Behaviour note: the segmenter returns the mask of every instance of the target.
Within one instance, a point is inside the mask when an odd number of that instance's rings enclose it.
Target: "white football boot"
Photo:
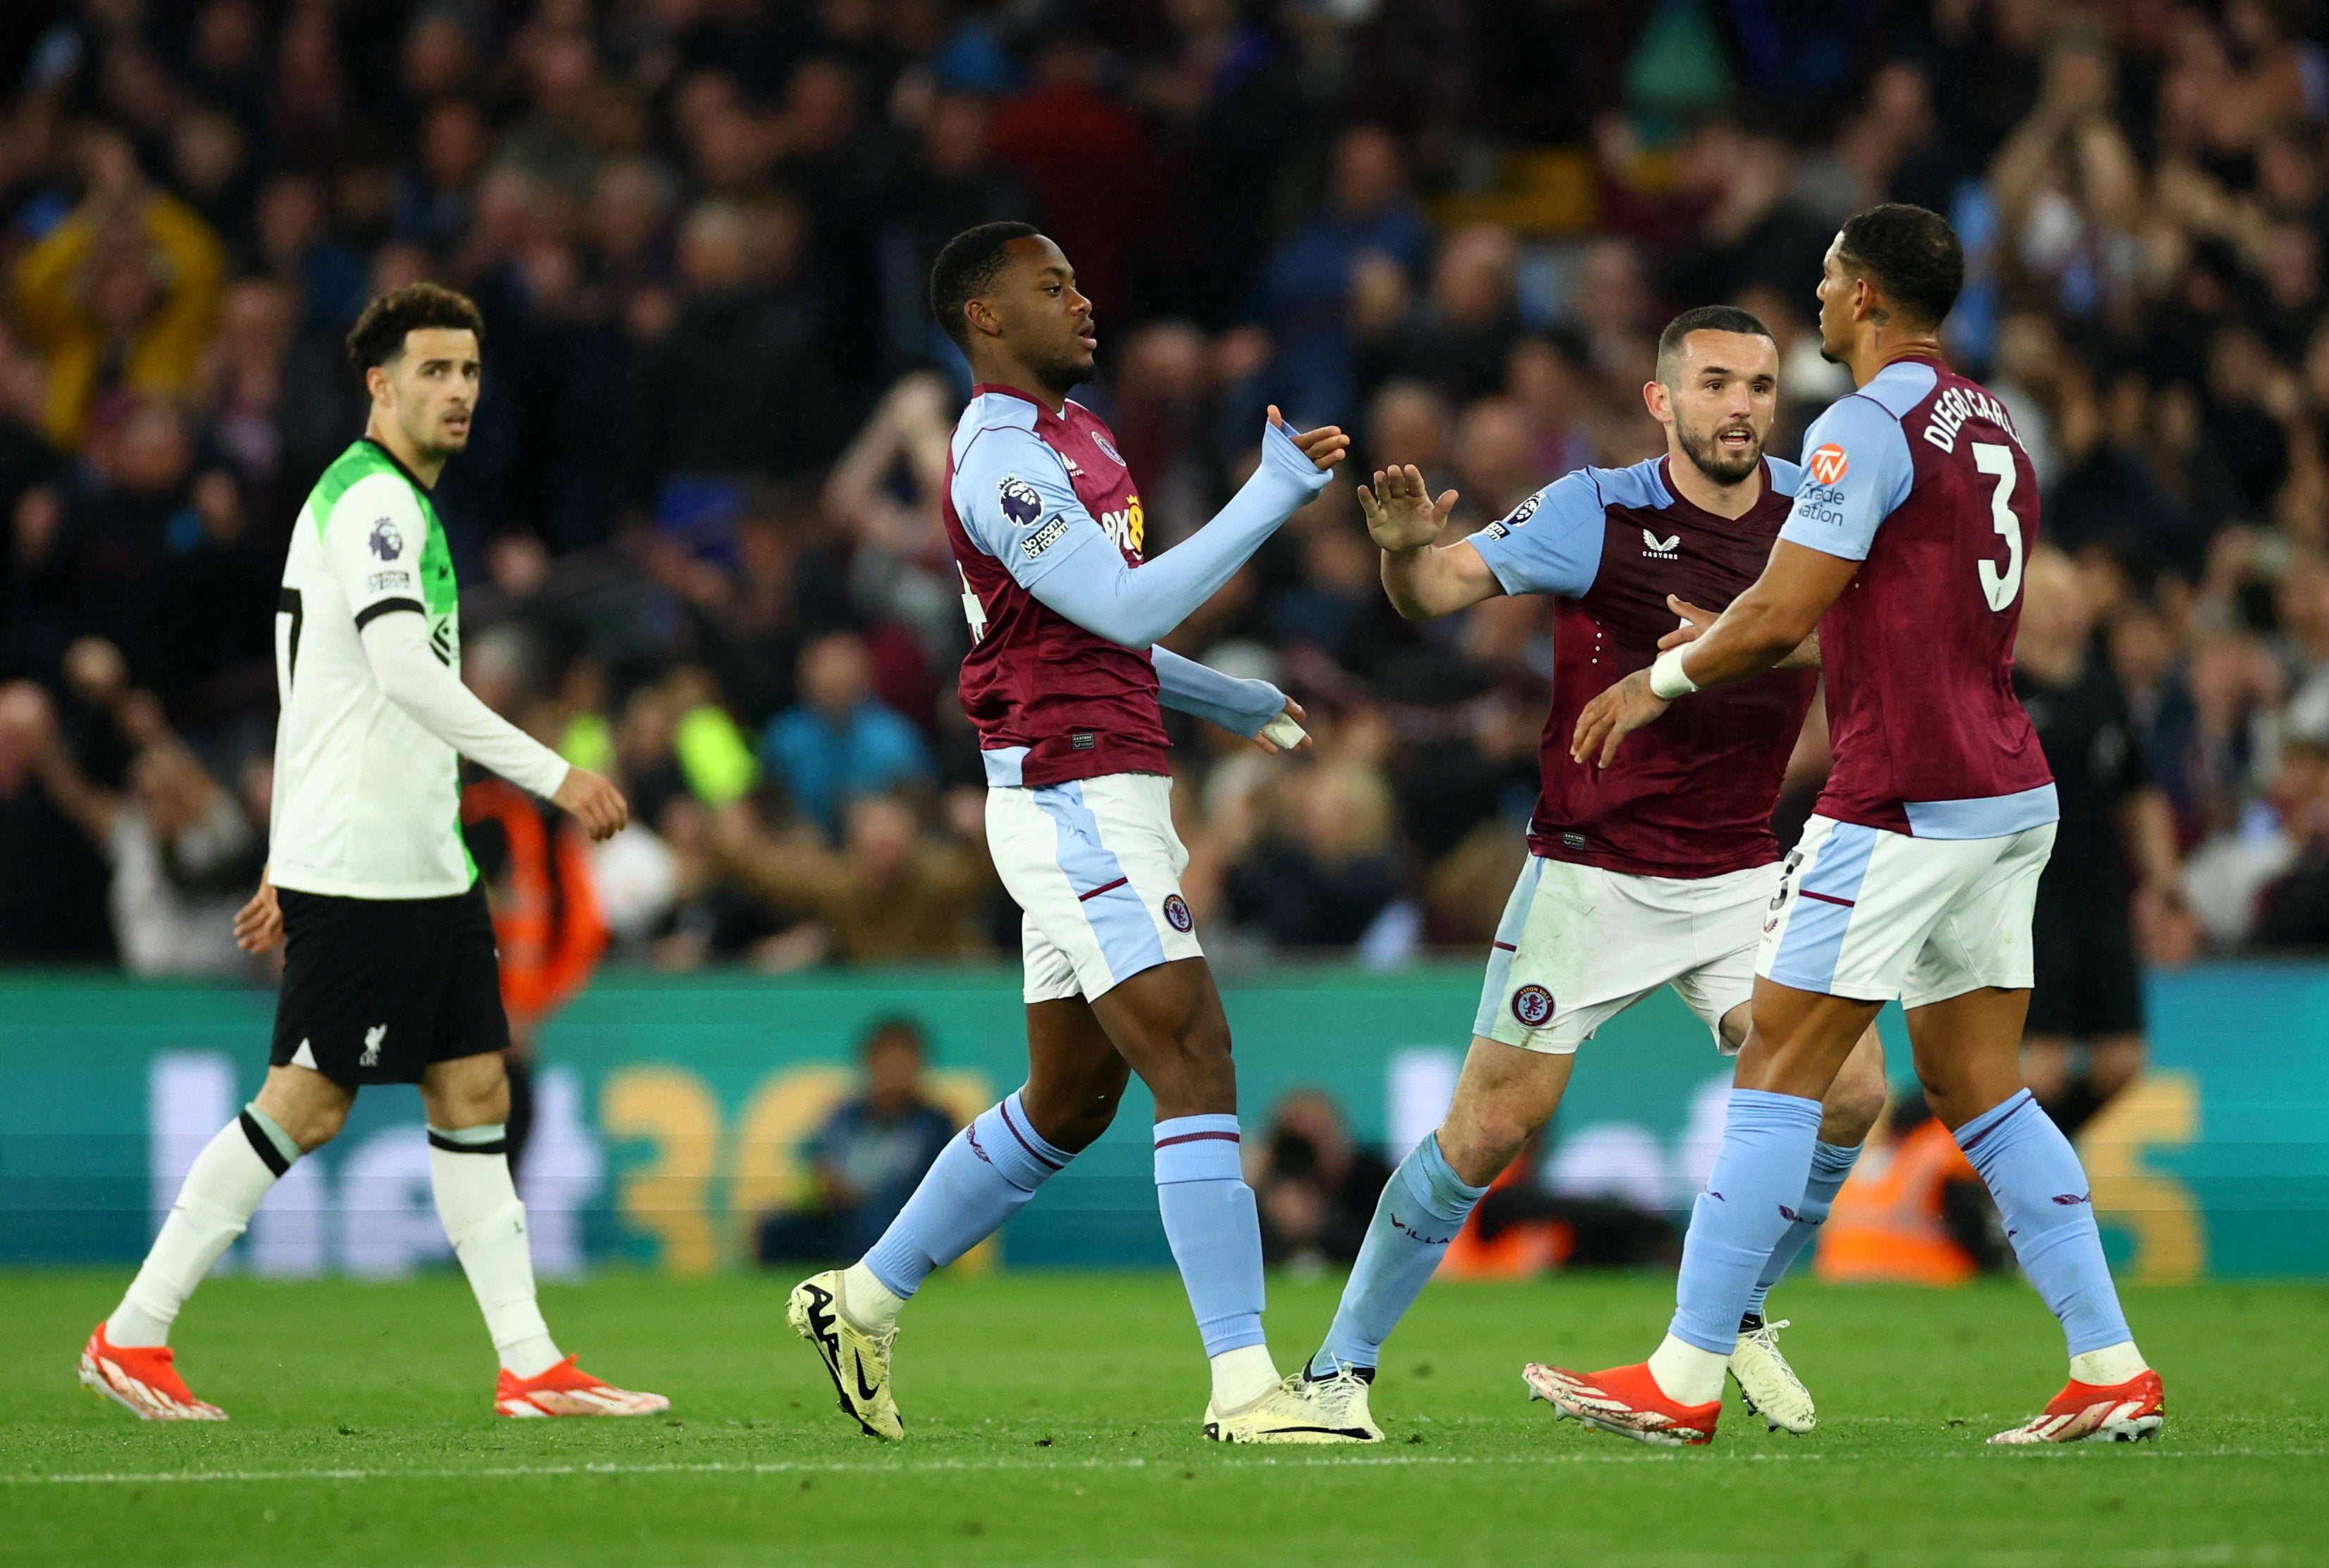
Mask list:
[[[1383,1434],[1372,1419],[1369,1403],[1371,1386],[1377,1370],[1336,1364],[1334,1372],[1325,1377],[1313,1376],[1306,1363],[1298,1376],[1304,1389],[1332,1427],[1363,1434],[1361,1441],[1382,1441]]]
[[[1766,1321],[1758,1318],[1753,1328],[1741,1331],[1728,1366],[1738,1385],[1746,1409],[1762,1417],[1771,1428],[1799,1435],[1812,1431],[1818,1423],[1813,1397],[1778,1348],[1777,1331],[1789,1326],[1787,1320]]]
[[[902,1422],[891,1393],[891,1356],[897,1332],[895,1325],[878,1334],[863,1327],[846,1312],[842,1270],[816,1274],[797,1285],[788,1299],[787,1319],[794,1330],[815,1349],[833,1381],[842,1412],[855,1420],[866,1434],[894,1442],[903,1438]]]
[[[1315,1384],[1306,1384],[1301,1372],[1286,1376],[1252,1400],[1226,1412],[1218,1410],[1209,1399],[1202,1433],[1207,1440],[1232,1443],[1321,1444],[1356,1443],[1380,1440],[1381,1434],[1364,1416],[1363,1395],[1358,1412],[1359,1424],[1353,1424],[1347,1396],[1341,1393],[1329,1396],[1325,1390],[1358,1380],[1348,1373]]]

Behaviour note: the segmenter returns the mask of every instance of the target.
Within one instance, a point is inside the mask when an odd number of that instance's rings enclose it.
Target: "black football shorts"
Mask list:
[[[278,889],[287,947],[269,1063],[308,1066],[344,1086],[418,1082],[433,1063],[503,1050],[511,1040],[500,993],[497,952],[483,879],[462,894],[431,899],[375,901]]]

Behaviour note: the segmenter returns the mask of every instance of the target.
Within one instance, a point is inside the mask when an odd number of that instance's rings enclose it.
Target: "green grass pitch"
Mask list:
[[[1586,1431],[1523,1400],[1518,1368],[1532,1357],[1591,1367],[1645,1354],[1671,1310],[1670,1280],[1643,1276],[1434,1286],[1390,1346],[1374,1406],[1390,1440],[1373,1450],[1225,1450],[1200,1441],[1203,1363],[1177,1281],[1169,1275],[1023,1274],[935,1281],[907,1316],[896,1375],[909,1440],[881,1447],[838,1417],[823,1372],[781,1323],[785,1280],[616,1277],[543,1292],[552,1329],[603,1376],[673,1396],[668,1421],[510,1422],[490,1417],[491,1358],[465,1286],[450,1273],[406,1283],[212,1281],[188,1308],[175,1337],[193,1387],[232,1412],[228,1425],[145,1426],[74,1385],[73,1355],[125,1281],[118,1273],[0,1273],[0,1563],[680,1566],[742,1563],[1444,1563],[2171,1565],[2329,1563],[2329,1288],[2236,1284],[2128,1289],[2129,1313],[2170,1391],[2170,1424],[2156,1444],[2001,1451],[1980,1440],[2029,1414],[2061,1381],[2060,1333],[2027,1289],[2005,1281],[1950,1292],[1789,1284],[1774,1305],[1795,1320],[1785,1344],[1822,1403],[1822,1429],[1802,1439],[1769,1432],[1731,1402],[1711,1450],[1655,1450]],[[1269,1328],[1283,1365],[1315,1345],[1340,1282],[1272,1280]]]

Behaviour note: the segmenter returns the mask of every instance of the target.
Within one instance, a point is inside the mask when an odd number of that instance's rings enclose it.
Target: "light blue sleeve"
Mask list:
[[[957,464],[953,497],[966,531],[1041,602],[1087,630],[1126,647],[1146,648],[1165,636],[1221,588],[1284,522],[1324,488],[1331,475],[1312,463],[1282,429],[1266,428],[1257,470],[1221,512],[1181,543],[1136,569],[1127,566],[1121,552],[1074,496],[1058,458],[1030,432],[1001,428],[983,432]]]
[[[1579,470],[1561,477],[1523,502],[1510,514],[1468,538],[1507,594],[1544,593],[1579,598],[1590,589],[1596,577],[1606,534],[1606,499],[1589,470]]]
[[[1805,436],[1803,466],[1794,507],[1778,537],[1844,560],[1865,561],[1880,524],[1908,497],[1914,481],[1913,461],[1900,420],[1872,398],[1855,395],[1839,401],[1815,420]]]
[[[980,430],[957,463],[951,490],[957,515],[976,543],[1004,566],[1020,586],[1031,590],[1086,539],[1114,549],[1075,491],[1059,455],[1027,429],[1005,425]]]
[[[1159,701],[1163,706],[1193,715],[1249,740],[1287,707],[1285,694],[1269,682],[1229,676],[1160,647],[1150,651],[1159,681]]]

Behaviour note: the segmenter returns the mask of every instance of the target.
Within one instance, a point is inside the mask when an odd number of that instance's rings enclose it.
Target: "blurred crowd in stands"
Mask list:
[[[1915,200],[1955,219],[1973,263],[1948,343],[2010,405],[2041,474],[2052,564],[2027,579],[2052,679],[2104,683],[2092,768],[2118,814],[2082,854],[2119,860],[2145,953],[2329,944],[2329,14],[2311,0],[1940,0],[1744,5],[1662,0],[11,0],[0,31],[0,959],[236,974],[228,919],[265,856],[279,562],[308,484],[363,424],[340,338],[372,292],[425,276],[470,291],[486,316],[486,390],[471,445],[437,492],[464,586],[465,674],[489,703],[629,792],[638,826],[595,855],[486,796],[471,802],[498,885],[533,890],[542,1005],[600,951],[664,968],[953,959],[1016,951],[1017,919],[985,858],[975,745],[951,690],[966,633],[937,506],[966,368],[929,320],[923,283],[938,244],[976,221],[1032,217],[1061,241],[1098,307],[1103,376],[1081,394],[1111,422],[1139,486],[1152,554],[1202,524],[1252,463],[1265,405],[1356,432],[1360,471],[1400,460],[1463,491],[1457,529],[1478,527],[1564,471],[1661,451],[1640,396],[1659,325],[1683,306],[1735,301],[1771,324],[1785,364],[1778,455],[1848,383],[1818,357],[1812,288],[1837,222],[1877,199]],[[1427,948],[1482,949],[1520,860],[1552,664],[1547,604],[1501,599],[1423,627],[1389,610],[1346,477],[1172,639],[1178,650],[1297,694],[1320,744],[1281,760],[1174,716],[1188,893],[1218,962],[1325,949],[1388,966]],[[1800,823],[1827,761],[1816,719],[1801,743],[1781,820]]]

